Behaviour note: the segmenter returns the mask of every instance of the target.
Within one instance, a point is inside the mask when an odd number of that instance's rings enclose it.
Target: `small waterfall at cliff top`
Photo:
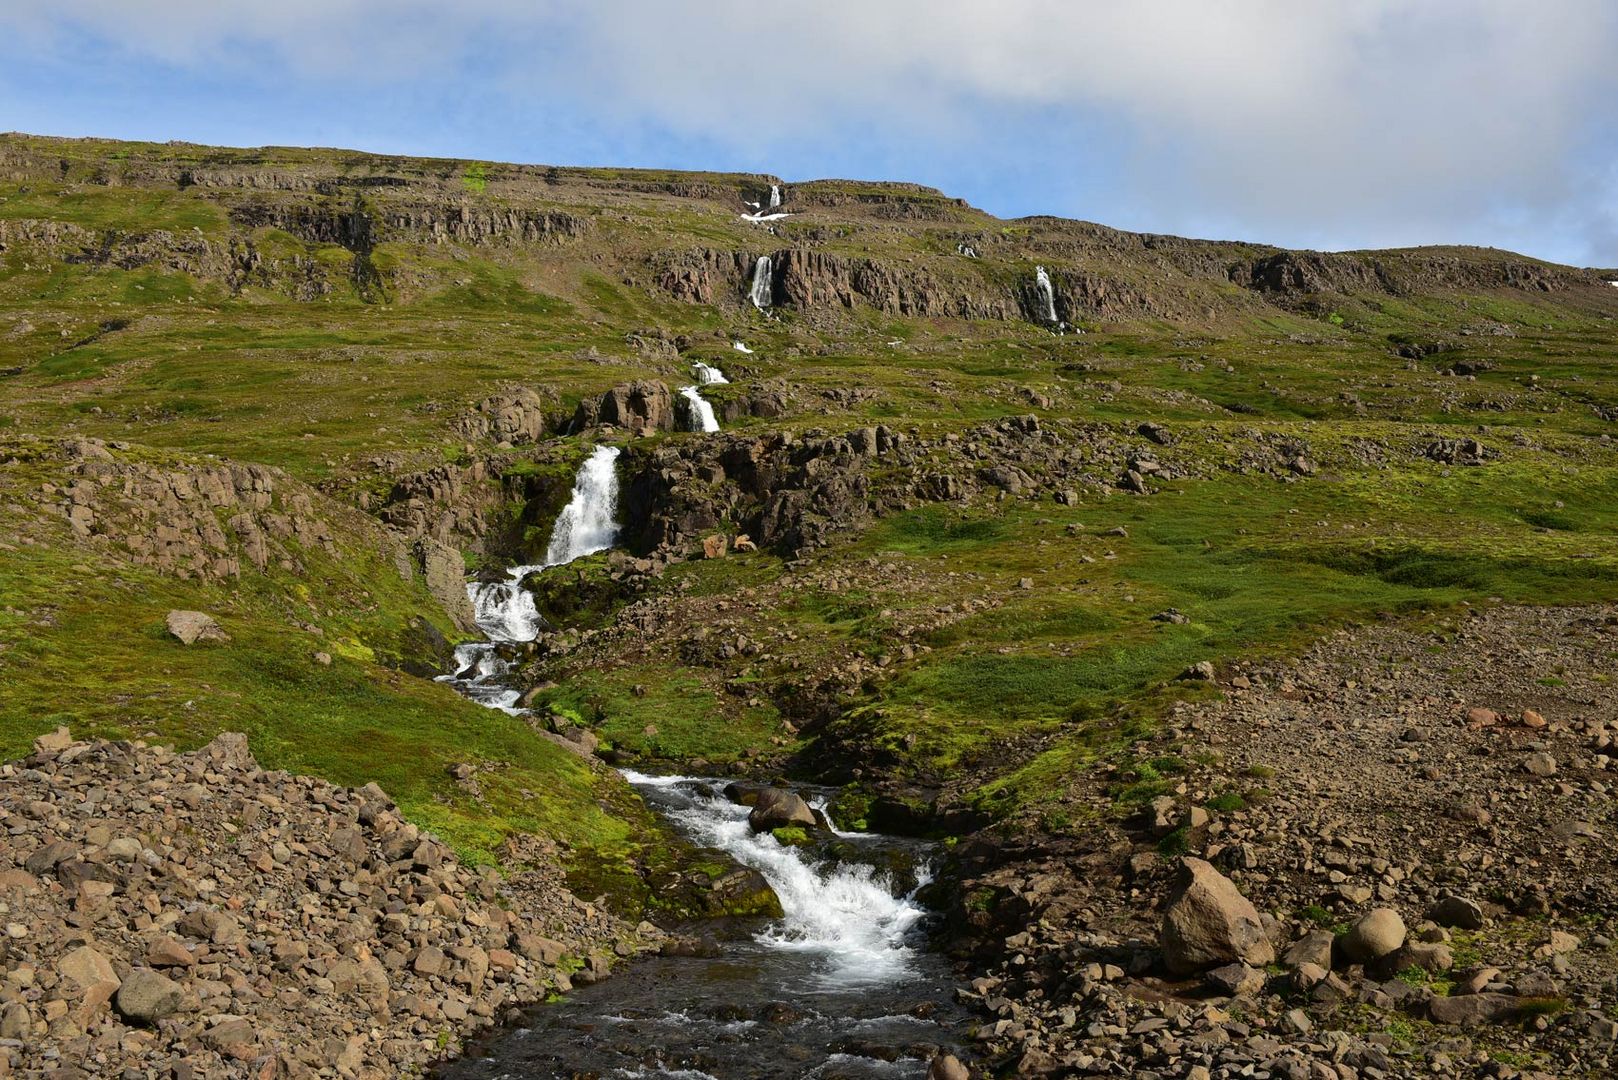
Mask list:
[[[772,184],[770,188],[768,207],[773,209],[782,205],[782,197],[779,185]]]
[[[1052,281],[1044,266],[1036,266],[1036,287],[1044,303],[1046,321],[1053,325],[1059,325],[1060,321],[1057,312]]]
[[[681,388],[679,392],[688,404],[687,417],[689,430],[698,432],[711,433],[719,431],[720,427],[711,404],[701,396],[696,385]]]
[[[697,361],[692,364],[692,370],[697,380],[699,386],[728,384],[729,381],[717,366],[713,366]]]
[[[756,262],[750,292],[750,300],[759,311],[768,311],[773,301],[773,272],[771,256],[761,255]]]

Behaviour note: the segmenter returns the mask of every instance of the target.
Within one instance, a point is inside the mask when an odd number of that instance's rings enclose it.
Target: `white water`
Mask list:
[[[764,212],[760,212],[740,215],[743,220],[753,223],[767,223],[782,220],[793,215],[788,212],[781,211],[771,212]]]
[[[749,347],[744,343],[738,340],[732,342],[732,347],[735,351],[746,354],[751,354],[755,351]]]
[[[773,299],[772,261],[769,255],[761,255],[756,262],[750,293],[750,300],[759,311],[767,311],[771,306]]]
[[[771,184],[768,206],[772,209],[778,207],[782,204],[782,199],[780,186]]]
[[[616,539],[618,528],[615,519],[618,490],[616,462],[621,450],[611,445],[597,448],[581,468],[570,499],[555,523],[546,558],[546,566],[560,565],[610,547]]]
[[[718,432],[720,428],[712,405],[702,397],[696,386],[687,386],[680,389],[680,394],[688,403],[687,417],[690,430],[707,433]]]
[[[706,783],[683,777],[654,777],[625,769],[624,776],[632,785],[683,797],[679,800],[659,800],[666,814],[698,844],[722,849],[738,862],[761,872],[777,893],[786,916],[759,934],[756,941],[769,948],[812,955],[821,990],[890,984],[911,976],[915,952],[909,936],[926,912],[910,896],[894,897],[869,866],[845,863],[828,871],[810,866],[796,847],[781,845],[770,833],[755,834],[747,822],[749,810],[714,794]]]
[[[729,380],[724,375],[721,369],[698,361],[692,364],[692,370],[698,382],[699,386],[728,384]]]
[[[1044,301],[1046,321],[1054,325],[1059,324],[1052,282],[1045,268],[1041,265],[1036,267],[1036,287]]]
[[[543,624],[530,593],[520,584],[531,572],[562,564],[611,546],[616,537],[617,479],[615,465],[620,449],[601,445],[580,468],[570,500],[556,520],[544,563],[515,566],[507,570],[508,580],[494,583],[470,582],[467,587],[478,627],[495,643],[520,643],[534,640]],[[486,671],[457,654],[457,661],[463,670],[471,668],[476,676],[463,680],[473,687],[504,674],[503,662],[494,657],[489,643],[462,647],[485,650],[485,660],[502,665],[499,671]],[[484,705],[493,703],[479,696]],[[512,703],[492,706],[506,708]]]
[[[960,243],[957,248],[958,253],[969,258],[977,258],[978,254],[972,246],[964,243]]]

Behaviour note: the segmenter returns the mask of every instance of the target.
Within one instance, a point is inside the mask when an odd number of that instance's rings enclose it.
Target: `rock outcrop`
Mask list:
[[[632,434],[641,435],[674,430],[676,426],[676,413],[673,398],[666,384],[649,380],[629,383],[615,387],[595,399],[580,401],[573,422],[573,431],[581,431],[600,425],[611,425],[625,429]]]

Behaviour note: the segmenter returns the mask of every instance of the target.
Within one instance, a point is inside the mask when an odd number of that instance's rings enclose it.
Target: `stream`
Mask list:
[[[437,1070],[442,1080],[605,1080],[610,1077],[673,1077],[700,1080],[923,1078],[937,1049],[958,1050],[967,1015],[954,1001],[950,965],[927,946],[927,912],[914,897],[929,877],[930,846],[918,840],[839,831],[824,810],[829,791],[796,787],[830,826],[820,843],[795,848],[750,828],[747,808],[724,797],[725,779],[647,775],[625,769],[623,775],[654,809],[697,847],[717,849],[765,876],[781,901],[784,918],[712,920],[676,928],[705,940],[701,955],[651,956],[621,965],[604,981],[575,989],[559,1003],[531,1008],[520,1025],[489,1036],[474,1052]],[[500,644],[532,640],[544,625],[521,583],[527,573],[610,547],[616,535],[616,448],[602,447],[581,468],[571,500],[558,519],[544,564],[512,568],[506,580],[468,585],[478,622],[490,640],[457,649],[457,671],[442,679],[487,707],[515,713],[519,692],[505,684],[509,665],[497,655]]]

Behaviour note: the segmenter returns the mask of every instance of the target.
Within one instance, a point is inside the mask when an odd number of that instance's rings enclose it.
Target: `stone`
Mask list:
[[[192,967],[196,962],[194,955],[178,940],[168,937],[155,940],[146,952],[146,962],[154,968],[173,967]]]
[[[212,617],[202,612],[187,610],[170,610],[166,617],[166,628],[169,634],[188,646],[193,645],[200,641],[227,642],[231,639]]]
[[[1189,974],[1211,967],[1239,961],[1259,968],[1274,961],[1274,951],[1255,907],[1236,889],[1235,885],[1204,860],[1187,857],[1181,859],[1178,878],[1165,909],[1160,938],[1165,964],[1175,974]]]
[[[33,1021],[28,1007],[20,1001],[14,1001],[0,1008],[0,1039],[19,1040],[26,1039],[31,1032]]]
[[[1361,963],[1379,959],[1395,952],[1406,942],[1406,927],[1399,913],[1389,908],[1374,909],[1358,919],[1343,936],[1340,943],[1345,957]]]
[[[1207,983],[1216,990],[1230,996],[1254,995],[1262,990],[1268,980],[1266,974],[1263,970],[1252,968],[1242,962],[1219,967],[1207,972],[1204,977]]]
[[[1533,775],[1541,777],[1548,777],[1553,775],[1557,772],[1558,764],[1554,756],[1546,752],[1540,751],[1528,755],[1524,760],[1522,766],[1525,771]]]
[[[444,974],[447,968],[447,959],[443,951],[437,947],[429,945],[419,950],[412,962],[412,970],[418,974],[431,977]]]
[[[116,994],[115,1004],[120,1014],[137,1023],[151,1024],[180,1012],[184,995],[181,985],[151,969],[135,969],[123,982]]]
[[[934,1056],[929,1065],[925,1080],[970,1080],[970,1072],[954,1054],[941,1053]]]
[[[1441,926],[1472,930],[1482,929],[1485,921],[1482,909],[1475,901],[1452,894],[1445,894],[1428,910],[1428,918]]]
[[[53,755],[58,753],[72,745],[74,741],[68,726],[59,726],[53,731],[36,737],[33,742],[34,753],[41,755]]]
[[[728,539],[722,534],[714,534],[704,538],[702,542],[704,559],[715,559],[724,557],[728,550]]]
[[[780,788],[766,787],[758,792],[757,799],[747,820],[754,832],[762,832],[784,827],[798,826],[815,827],[818,823],[813,811],[803,799],[795,793]]]
[[[1283,957],[1283,962],[1289,967],[1299,967],[1309,963],[1328,970],[1332,967],[1332,952],[1336,936],[1328,930],[1318,929],[1309,932],[1289,946]]]
[[[1206,681],[1214,679],[1216,672],[1213,664],[1208,661],[1199,661],[1184,670],[1178,677],[1181,681]]]
[[[108,958],[87,945],[82,945],[67,953],[57,964],[58,974],[78,987],[81,991],[100,983],[118,984],[119,980]]]
[[[1510,995],[1486,992],[1473,994],[1450,996],[1434,996],[1428,1005],[1429,1015],[1435,1023],[1455,1026],[1470,1027],[1499,1022],[1510,1018],[1516,1014],[1518,1007],[1517,999]]]

